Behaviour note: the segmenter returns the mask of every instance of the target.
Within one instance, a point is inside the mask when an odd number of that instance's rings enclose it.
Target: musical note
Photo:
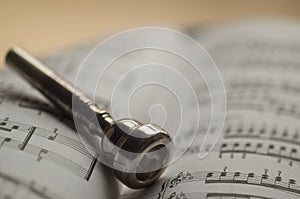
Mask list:
[[[49,140],[58,142],[59,143],[71,148],[89,157],[92,159],[93,158],[89,151],[87,151],[83,145],[79,140],[75,140],[65,136],[58,133],[58,129],[54,129],[54,131],[47,130],[42,128],[36,127],[30,125],[17,122],[9,120],[3,122],[4,120],[2,118],[2,127],[5,131],[9,131],[9,132],[15,129],[26,134],[26,137],[23,143],[20,147],[20,149],[23,149],[26,145],[31,137],[31,136],[35,135],[40,136]],[[1,122],[0,124],[0,129],[1,127]]]
[[[288,182],[283,182],[281,176],[281,171],[278,171],[278,175],[274,178],[270,178],[268,174],[268,169],[265,169],[265,173],[261,175],[258,175],[252,172],[248,173],[242,173],[238,171],[232,172],[225,171],[219,172],[220,171],[202,172],[196,172],[190,174],[194,177],[193,180],[185,182],[188,183],[188,182],[192,183],[196,181],[201,181],[207,184],[216,184],[220,183],[222,184],[226,183],[233,184],[245,184],[255,186],[260,186],[269,188],[274,189],[283,190],[292,194],[298,194],[300,197],[300,186],[296,185],[296,181],[293,179],[289,179]],[[162,189],[159,193],[159,199],[163,197],[168,192],[171,194],[165,198],[172,198],[176,199],[181,197],[182,198],[199,198],[200,195],[203,195],[203,193],[188,193],[180,192],[180,194],[176,194],[179,193],[175,191],[171,191],[175,186],[166,187],[164,182]],[[228,196],[229,193],[218,193],[220,197],[223,196]],[[231,195],[242,196],[242,195],[232,193]],[[211,196],[216,194],[213,193],[207,193]],[[246,196],[256,196],[254,195],[243,195]],[[179,176],[182,176],[181,172]],[[176,186],[180,184],[179,182]],[[171,192],[168,191],[169,188]],[[172,179],[176,179],[178,176],[177,177]]]
[[[238,146],[236,142],[224,142],[226,143],[222,143],[220,148],[219,149],[219,153],[220,153],[219,157],[222,158],[224,153],[225,154],[230,154],[230,158],[234,158],[234,154],[242,154],[242,158],[246,158],[247,153],[248,154],[255,155],[260,155],[267,156],[272,158],[276,158],[278,163],[281,163],[283,159],[284,160],[288,160],[290,165],[292,166],[291,161],[300,164],[300,157],[298,157],[298,154],[296,149],[287,145],[277,145],[265,143],[258,143],[252,142],[254,143],[246,142],[240,142],[239,141]],[[236,147],[241,146],[238,148]]]
[[[225,143],[224,142],[221,146],[219,154],[219,158],[222,158],[222,153],[223,155],[222,151],[225,151],[227,147],[227,144]]]
[[[42,158],[42,154],[47,154],[48,152],[48,150],[46,149],[41,149],[39,153],[38,152],[37,161],[41,161]]]
[[[284,146],[280,146],[280,148],[278,154],[279,155],[278,162],[279,163],[280,163],[282,159],[281,155],[282,157],[282,153],[286,151],[286,147]]]
[[[296,185],[296,181],[290,180],[287,182],[283,182],[281,176],[280,177],[281,172],[280,170],[275,178],[271,178],[268,174],[268,170],[265,168],[265,173],[261,175],[258,175],[252,172],[246,173],[242,173],[238,171],[233,172],[225,171],[221,171],[197,172],[191,173],[192,179],[184,182],[186,183],[198,181],[202,181],[206,184],[216,184],[220,183],[239,184],[245,184],[249,185],[266,187],[274,189],[283,190],[295,194],[300,194],[300,186]],[[170,186],[167,188],[172,189],[182,183],[181,178],[184,175],[181,171],[176,177],[170,180]]]
[[[10,142],[11,140],[11,138],[3,138],[0,144],[0,150],[1,148],[5,143],[6,142]]]
[[[275,184],[277,184],[281,182],[282,181],[282,177],[279,175],[281,175],[281,171],[278,171],[278,176],[275,177]]]
[[[242,158],[245,158],[247,153],[245,152],[248,151],[251,146],[251,143],[249,142],[247,143],[246,143],[243,150],[244,150],[244,153],[242,154]],[[258,146],[257,149],[259,148]]]
[[[0,130],[2,130],[10,132],[15,129],[17,129],[20,127],[16,125],[11,125],[11,124],[4,120],[3,119],[0,123]]]
[[[269,154],[269,155],[273,154],[275,152],[272,153],[272,152],[274,149],[274,145],[273,144],[269,144],[267,148],[267,154]]]
[[[57,133],[58,129],[56,127],[53,132],[55,134],[48,136],[48,139],[53,141],[54,140],[55,140],[58,134]]]
[[[0,130],[4,130],[11,133],[14,129],[24,133],[26,135],[23,141],[14,140],[15,143],[18,143],[16,147],[20,150],[24,150],[30,142],[30,139],[34,136],[39,136],[46,139],[44,141],[49,141],[61,144],[72,149],[79,153],[84,155],[90,162],[89,166],[85,170],[81,166],[74,162],[74,163],[70,160],[68,158],[64,158],[64,156],[68,157],[68,154],[62,155],[63,156],[50,152],[49,153],[50,155],[53,154],[49,160],[54,161],[58,164],[60,164],[66,168],[69,169],[73,168],[72,164],[76,165],[74,172],[83,177],[84,179],[89,180],[90,177],[95,167],[97,161],[93,154],[86,150],[84,146],[80,141],[72,139],[68,137],[58,133],[58,129],[55,129],[52,131],[29,125],[13,121],[7,118],[1,120],[0,127],[3,126]],[[43,155],[47,154],[49,150],[41,148],[37,156],[37,161],[41,160]],[[33,145],[31,143],[30,146],[25,152],[28,152],[34,155],[37,148],[33,149]],[[0,147],[6,142],[11,141],[11,138],[4,138]],[[56,160],[57,158],[63,159],[57,162]]]
[[[289,179],[288,184],[288,188],[291,188],[291,186],[296,184],[296,181],[293,179]]]
[[[236,151],[236,148],[240,146],[241,145],[237,142],[232,145],[232,150],[231,148],[232,154],[231,152],[230,158],[233,158],[234,151]]]
[[[238,183],[246,183],[248,179],[251,175],[249,177],[249,174],[247,175],[240,172],[234,172],[233,175],[233,181],[237,182]]]
[[[79,163],[75,162],[70,159],[68,159],[68,156],[65,157],[49,150],[38,146],[27,143],[25,148],[21,151],[23,151],[31,155],[36,156],[36,159],[39,163],[43,159],[50,161],[70,171],[76,175],[88,181],[94,169],[98,159],[94,158],[90,159],[90,164],[89,162],[88,166],[84,166]],[[2,140],[0,147],[5,147],[16,150],[20,150],[20,146],[23,142],[9,138],[4,138],[0,136],[0,140]],[[6,145],[3,143],[11,143],[10,145]]]
[[[235,132],[234,130],[230,131],[226,131],[225,129],[225,134],[224,138],[227,139],[233,139],[237,138],[246,139],[256,139],[270,141],[276,141],[276,142],[292,144],[296,145],[300,145],[300,142],[297,130],[296,128],[293,132],[291,129],[287,128],[284,129],[280,135],[275,124],[272,128],[268,128],[266,124],[262,124],[262,128],[261,126],[259,131],[257,126],[260,124],[255,125],[251,124],[249,125],[251,125],[250,129],[252,129],[251,132],[248,128],[248,130],[245,129],[247,125],[247,122],[244,122],[244,128],[240,128],[242,129],[240,133]],[[230,124],[230,125],[232,129],[232,124]],[[253,130],[256,129],[257,127],[257,130]]]
[[[280,100],[280,98],[276,97],[276,93],[279,95],[283,93],[279,92],[278,93],[278,89],[273,89],[271,95],[267,93],[263,92],[264,87],[260,88],[261,87],[253,87],[253,90],[248,88],[244,88],[245,85],[249,86],[250,85],[257,85],[253,83],[248,85],[245,79],[246,83],[236,83],[234,87],[230,87],[230,89],[234,89],[233,91],[229,90],[229,104],[228,102],[229,111],[234,110],[254,111],[263,112],[267,112],[272,113],[276,115],[282,115],[299,119],[300,117],[300,112],[299,108],[296,104],[285,101]],[[299,95],[299,93],[296,94]]]
[[[291,160],[289,163],[290,166],[293,166],[293,161],[292,160],[294,159],[294,155],[298,154],[297,153],[297,149],[296,148],[292,148],[290,152],[289,157]]]

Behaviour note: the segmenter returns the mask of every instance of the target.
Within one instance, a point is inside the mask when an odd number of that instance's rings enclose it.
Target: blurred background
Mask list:
[[[44,55],[50,52],[54,52],[58,49],[105,37],[125,29],[143,26],[161,26],[179,29],[191,25],[207,25],[216,24],[228,21],[246,18],[264,16],[300,19],[300,1],[294,0],[213,0],[206,1],[202,0],[187,0],[183,1],[171,0],[167,0],[163,1],[159,0],[146,1],[136,0],[120,1],[72,0],[53,0],[49,1],[31,0],[24,1],[20,0],[12,0],[8,1],[0,0],[0,22],[1,26],[0,37],[0,46],[1,66],[6,50],[12,45],[17,44],[27,48],[33,53],[39,55]]]

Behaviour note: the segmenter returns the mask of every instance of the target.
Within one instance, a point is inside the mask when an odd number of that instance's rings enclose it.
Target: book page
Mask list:
[[[199,159],[198,154],[206,129],[202,128],[194,144],[184,156],[168,168],[166,173],[159,183],[147,190],[133,193],[124,193],[123,198],[148,198],[164,199],[209,198],[300,198],[300,176],[299,172],[300,160],[299,113],[300,82],[299,78],[300,62],[300,26],[296,23],[286,21],[275,23],[268,21],[250,21],[239,24],[234,24],[216,28],[211,31],[192,32],[195,39],[204,45],[219,67],[226,87],[227,99],[227,112],[225,124],[220,138],[210,154],[203,159]]]

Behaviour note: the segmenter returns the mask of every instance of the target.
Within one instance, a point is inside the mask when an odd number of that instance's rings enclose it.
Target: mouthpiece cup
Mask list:
[[[110,142],[105,142],[114,145],[114,147],[106,145],[103,145],[105,151],[110,153],[113,161],[115,176],[124,184],[128,187],[133,189],[142,188],[152,185],[161,175],[168,165],[172,155],[173,147],[173,143],[168,133],[163,129],[153,124],[142,124],[137,121],[129,119],[118,120],[107,132],[106,137]]]

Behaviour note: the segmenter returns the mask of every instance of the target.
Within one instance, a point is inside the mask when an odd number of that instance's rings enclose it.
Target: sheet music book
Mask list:
[[[300,108],[300,78],[300,25],[291,21],[259,21],[249,21],[204,29],[191,28],[188,33],[205,47],[219,67],[225,84],[227,96],[227,112],[225,124],[220,138],[210,154],[204,159],[198,159],[198,152],[205,134],[210,115],[205,115],[197,137],[193,144],[182,157],[168,168],[163,176],[155,185],[143,190],[128,190],[118,184],[108,169],[99,164],[93,156],[87,152],[74,130],[67,125],[65,119],[47,101],[12,72],[6,69],[0,72],[0,198],[49,198],[141,198],[145,199],[244,198],[258,198],[262,199],[279,198],[300,198]],[[65,77],[72,82],[82,61],[93,45],[67,50],[42,59]],[[198,85],[200,105],[205,108],[209,106],[204,85]],[[102,93],[95,98],[109,109],[108,97]],[[106,90],[111,90],[111,80],[107,80]],[[123,69],[115,72],[116,78]]]

